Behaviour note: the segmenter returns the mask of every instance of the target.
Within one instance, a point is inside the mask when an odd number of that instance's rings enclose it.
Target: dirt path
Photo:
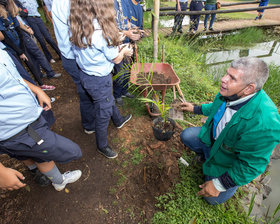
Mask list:
[[[236,30],[249,27],[276,26],[280,26],[280,8],[277,8],[273,9],[267,9],[264,13],[263,19],[255,21],[254,19],[248,19],[226,20],[219,20],[219,14],[216,15],[216,20],[213,27],[215,31],[215,33],[223,32],[227,32],[232,30]],[[228,9],[247,8],[251,8],[256,7],[259,5],[257,4],[250,4],[246,5],[240,5],[227,7],[223,7],[223,9],[230,10]],[[161,32],[167,35],[171,33],[173,29],[169,28],[160,28]],[[198,28],[198,33],[203,32],[203,24],[200,23],[199,27]],[[183,32],[186,33],[188,32],[189,26],[183,26]],[[258,15],[256,11],[248,11],[250,12],[246,12],[254,15]],[[146,32],[149,36],[151,34],[151,30],[146,30]],[[227,1],[221,1],[220,0],[221,4],[226,3],[231,3]],[[200,22],[203,21],[204,16],[200,21]],[[209,33],[214,33],[212,32],[206,32]]]

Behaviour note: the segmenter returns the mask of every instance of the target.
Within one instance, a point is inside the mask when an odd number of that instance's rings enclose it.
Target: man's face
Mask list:
[[[246,85],[241,78],[243,74],[239,71],[231,67],[230,66],[227,70],[227,72],[221,79],[220,95],[227,97],[236,94],[241,97],[244,87],[245,89]]]

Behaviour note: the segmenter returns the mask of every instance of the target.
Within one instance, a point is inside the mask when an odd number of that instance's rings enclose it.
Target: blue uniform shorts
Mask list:
[[[32,126],[34,130],[44,141],[40,146],[28,135],[27,131],[17,136],[8,139],[4,141],[0,141],[0,154],[7,154],[11,157],[15,158],[19,160],[24,160],[31,159],[39,163],[52,161],[60,163],[67,163],[73,160],[80,158],[82,155],[80,147],[75,143],[70,140],[51,131],[45,119],[41,115],[38,120]]]

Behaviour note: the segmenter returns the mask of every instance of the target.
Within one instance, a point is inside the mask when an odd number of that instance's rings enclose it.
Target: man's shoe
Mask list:
[[[136,97],[134,95],[128,92],[122,95],[123,99],[125,97],[132,98]]]
[[[95,130],[90,130],[84,129],[84,132],[89,135],[95,133]]]
[[[49,62],[53,64],[53,63],[57,62],[53,59],[52,58]]]
[[[119,127],[119,129],[123,127],[125,123],[126,124],[132,117],[132,115],[130,114],[124,117],[123,118],[123,122],[118,126],[117,127],[118,129]]]
[[[212,27],[208,29],[211,31],[215,31],[214,30]]]
[[[34,181],[42,187],[44,187],[50,185],[51,183],[50,179],[45,175],[41,173],[38,169],[39,168],[34,168],[36,169],[30,170],[31,175],[32,173],[33,179]]]
[[[203,31],[207,31],[207,28],[204,28]]]
[[[184,32],[181,30],[176,31],[182,34]]]
[[[52,76],[47,78],[50,78],[48,79],[53,78],[57,78],[61,77],[61,73],[57,73],[55,74]]]
[[[52,184],[55,189],[55,190],[60,191],[64,189],[67,184],[76,182],[81,176],[82,172],[79,170],[74,170],[76,171],[71,171],[65,172],[63,175],[62,173],[63,181],[61,184],[56,184],[52,183]]]
[[[97,148],[97,151],[103,155],[104,156],[111,159],[116,158],[118,155],[119,154],[115,152],[108,146],[106,147],[101,149]]]
[[[118,106],[123,106],[124,104],[122,98],[120,97],[121,98],[116,98],[115,101]]]

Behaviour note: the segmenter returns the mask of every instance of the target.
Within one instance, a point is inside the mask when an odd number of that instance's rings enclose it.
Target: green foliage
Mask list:
[[[156,213],[152,221],[153,224],[179,224],[194,223],[194,219],[196,224],[214,223],[238,223],[242,224],[247,222],[248,224],[252,222],[243,211],[241,207],[240,208],[233,198],[224,204],[213,206],[208,204],[200,197],[196,195],[199,190],[198,185],[203,183],[203,178],[201,166],[196,166],[192,161],[192,157],[191,156],[184,159],[192,165],[188,167],[179,164],[181,178],[181,182],[177,184],[174,190],[174,193],[169,193],[162,196],[158,197],[158,203],[156,206],[162,210],[164,210]]]
[[[264,42],[262,41],[267,41],[267,37],[262,29],[252,27],[252,28],[243,29],[236,34],[225,35],[225,36],[221,38],[218,38],[211,40],[215,42],[215,47],[218,48],[231,48],[231,49],[235,46],[242,47],[242,46],[246,47],[253,46],[257,43]]]
[[[279,90],[280,82],[280,67],[275,65],[270,65],[269,68],[269,77],[263,88],[269,96],[278,107],[280,106],[280,97],[279,99],[280,93],[280,88]]]
[[[131,161],[133,165],[138,165],[142,160],[144,156],[140,153],[140,149],[139,147],[137,148],[133,151],[133,155],[132,156]]]

